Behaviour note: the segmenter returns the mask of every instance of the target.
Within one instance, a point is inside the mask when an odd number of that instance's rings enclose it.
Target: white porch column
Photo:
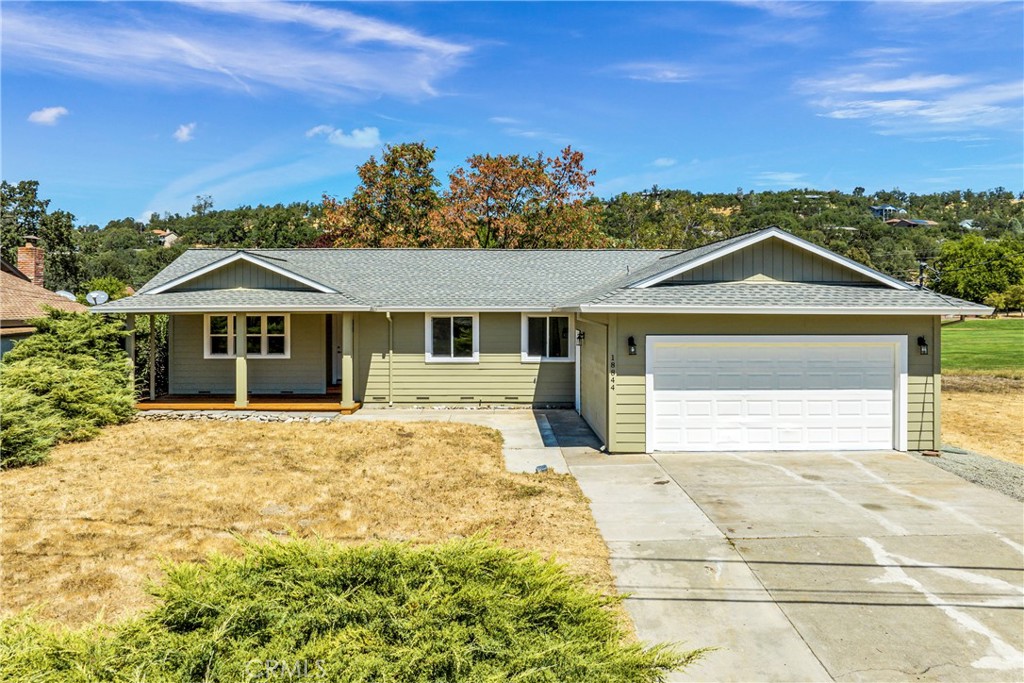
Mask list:
[[[135,390],[135,371],[136,351],[135,314],[130,313],[126,315],[125,324],[125,328],[128,332],[125,343],[125,349],[129,360],[130,380],[133,391]]]
[[[341,409],[351,409],[355,407],[354,394],[354,364],[353,359],[354,315],[350,312],[345,312],[342,317],[341,334],[342,338],[341,387]]]
[[[235,407],[244,408],[248,406],[246,339],[246,313],[235,313],[235,352],[236,356],[235,369]]]
[[[155,314],[150,314],[149,319],[149,354],[148,358],[149,368],[149,396],[151,401],[156,400],[156,329]]]

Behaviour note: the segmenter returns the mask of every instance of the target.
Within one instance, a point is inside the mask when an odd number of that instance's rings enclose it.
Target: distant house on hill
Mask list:
[[[981,226],[977,225],[975,219],[965,219],[959,223],[959,227],[968,230],[980,230]]]
[[[27,324],[28,320],[45,315],[45,307],[69,311],[88,311],[87,307],[43,288],[43,250],[30,244],[18,249],[18,268],[0,259],[0,356],[10,350],[16,342],[34,333],[35,328]]]
[[[929,227],[936,226],[939,224],[934,221],[923,219],[895,218],[884,221],[886,224],[895,227]]]
[[[871,206],[869,207],[874,217],[879,219],[886,220],[896,215],[904,215],[908,212],[906,210],[889,204],[885,204],[883,205]]]
[[[177,234],[168,230],[154,229],[150,231],[161,244],[164,248],[171,248],[180,238]]]

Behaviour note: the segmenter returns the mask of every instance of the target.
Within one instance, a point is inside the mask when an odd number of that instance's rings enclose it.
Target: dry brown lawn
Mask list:
[[[982,375],[943,376],[942,405],[942,436],[944,442],[1024,466],[1024,380]]]
[[[498,542],[556,557],[600,590],[613,591],[606,547],[598,534],[584,497],[572,476],[515,474],[504,471],[500,433],[483,427],[444,423],[344,423],[340,424],[143,421],[107,429],[93,442],[59,446],[45,466],[0,472],[0,499],[3,503],[1,596],[4,614],[39,604],[40,615],[74,626],[98,617],[115,621],[150,604],[144,581],[159,578],[160,560],[200,560],[211,551],[239,552],[233,533],[248,537],[316,534],[350,544],[382,539],[428,542],[485,532]]]

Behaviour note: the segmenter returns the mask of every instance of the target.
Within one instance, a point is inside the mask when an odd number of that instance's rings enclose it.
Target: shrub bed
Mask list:
[[[86,313],[75,313],[51,310],[47,316],[29,322],[38,330],[35,334],[17,343],[0,361],[0,399],[3,409],[0,419],[0,468],[38,464],[44,461],[49,448],[56,442],[88,439],[95,435],[101,426],[126,422],[134,413],[134,393],[130,383],[130,368],[119,341],[126,333],[121,322]]]
[[[593,592],[557,564],[528,553],[503,548],[479,537],[420,547],[391,543],[346,547],[322,541],[246,543],[243,558],[214,555],[204,564],[185,563],[166,567],[166,581],[152,589],[158,605],[138,618],[112,626],[92,626],[79,631],[57,631],[23,615],[0,622],[0,679],[42,681],[234,681],[261,680],[400,681],[661,681],[666,673],[696,661],[704,651],[678,652],[663,646],[647,648],[629,641],[612,599]]]

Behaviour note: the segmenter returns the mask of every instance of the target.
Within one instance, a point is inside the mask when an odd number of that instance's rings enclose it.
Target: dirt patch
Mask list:
[[[942,406],[942,442],[1024,466],[1024,381],[1007,380],[1001,383],[996,377],[943,377]]]
[[[942,385],[943,391],[952,392],[965,392],[1024,395],[1024,377],[999,376],[995,374],[956,374],[944,373],[942,377]]]
[[[3,501],[1,592],[5,614],[39,603],[41,615],[73,626],[98,617],[115,620],[150,604],[143,582],[158,577],[160,559],[199,560],[212,550],[238,553],[233,535],[314,535],[351,544],[380,539],[428,542],[483,532],[508,545],[554,556],[603,591],[614,591],[607,553],[580,489],[571,475],[510,474],[504,469],[499,432],[481,427],[447,423],[264,424],[245,422],[144,422],[106,429],[94,442],[60,446],[46,466],[0,472],[0,497]]]

